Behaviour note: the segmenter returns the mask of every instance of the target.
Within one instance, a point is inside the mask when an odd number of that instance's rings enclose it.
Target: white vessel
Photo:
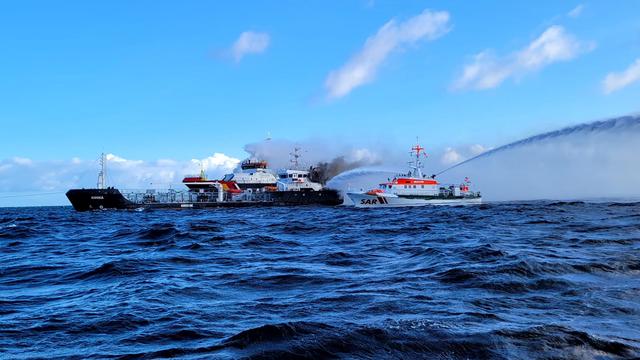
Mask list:
[[[276,186],[277,178],[273,173],[269,171],[267,162],[263,160],[247,159],[241,163],[241,171],[225,175],[222,181],[234,181],[242,189],[259,189],[268,186]]]
[[[320,191],[323,187],[320,183],[314,182],[309,179],[309,171],[288,169],[283,169],[278,172],[279,178],[277,184],[277,191]]]
[[[296,146],[291,154],[290,152],[291,160],[290,158],[291,169],[282,169],[278,171],[277,191],[319,191],[323,189],[322,184],[311,180],[310,177],[310,171],[306,170],[300,170],[299,159],[301,156],[299,152],[300,148]]]
[[[410,171],[405,174],[400,174],[384,183],[380,184],[378,188],[363,192],[350,192],[346,194],[353,202],[355,207],[363,208],[368,207],[392,207],[461,204],[479,204],[482,200],[480,192],[474,192],[469,190],[470,182],[468,178],[460,185],[442,184],[435,180],[435,176],[427,177],[422,173],[421,157],[427,155],[419,144],[412,148],[412,156],[415,152],[415,159],[410,162]]]

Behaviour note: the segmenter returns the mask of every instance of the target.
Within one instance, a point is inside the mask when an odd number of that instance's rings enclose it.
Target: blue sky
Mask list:
[[[6,163],[17,157],[41,162],[96,158],[101,151],[140,160],[205,158],[216,152],[235,158],[244,158],[243,145],[264,138],[269,131],[275,139],[336,139],[369,146],[384,143],[406,146],[418,135],[430,148],[482,143],[487,148],[558,127],[638,111],[640,105],[640,4],[636,1],[538,1],[528,4],[509,1],[247,1],[156,1],[24,1],[3,2],[0,6],[0,46],[3,50],[0,71],[0,125],[0,158]],[[330,85],[333,73],[345,91],[337,95]],[[354,71],[364,71],[365,82],[354,80]],[[461,81],[465,70],[477,69],[475,75]]]

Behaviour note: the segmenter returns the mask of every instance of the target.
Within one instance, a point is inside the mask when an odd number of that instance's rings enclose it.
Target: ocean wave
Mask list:
[[[89,271],[74,274],[70,277],[82,280],[99,280],[119,278],[135,276],[145,276],[159,271],[158,268],[158,263],[147,260],[137,259],[120,259],[118,260],[110,261],[102,264],[96,268]]]
[[[265,325],[240,332],[217,344],[192,348],[184,347],[172,348],[150,353],[132,354],[126,358],[150,358],[171,356],[208,355],[213,356],[217,354],[248,359],[308,359],[329,358],[370,359],[377,358],[400,359],[431,359],[435,358],[456,359],[520,359],[543,358],[584,358],[619,357],[630,358],[638,355],[638,349],[622,342],[602,339],[572,328],[555,325],[546,325],[517,330],[499,330],[477,333],[452,331],[435,323],[417,321],[405,321],[386,327],[360,326],[354,325],[337,326],[314,322],[296,322]]]
[[[33,227],[12,223],[5,226],[0,226],[0,239],[21,239],[30,238],[38,235],[38,232],[32,228]]]
[[[162,344],[168,342],[181,342],[214,338],[219,338],[223,337],[223,333],[198,329],[193,329],[189,328],[183,329],[178,329],[170,328],[166,331],[156,332],[146,332],[123,340],[122,342],[126,344],[152,344],[157,343]]]

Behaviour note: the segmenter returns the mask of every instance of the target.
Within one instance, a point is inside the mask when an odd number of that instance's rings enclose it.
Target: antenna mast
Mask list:
[[[290,161],[294,170],[297,170],[299,165],[299,161],[297,160],[302,156],[298,153],[301,147],[296,146],[295,148],[294,146],[294,151],[291,153],[290,154],[291,158]]]
[[[105,189],[106,187],[107,162],[106,155],[102,153],[99,161],[100,165],[100,170],[98,174],[98,178],[97,185],[98,189]]]
[[[202,161],[200,160],[198,160],[198,164],[200,165],[200,180],[206,180],[206,176],[204,168],[204,165]]]
[[[424,148],[420,146],[419,141],[419,140],[416,136],[416,144],[412,149],[411,153],[413,154],[415,151],[415,162],[413,162],[411,167],[414,168],[415,173],[417,178],[418,177],[422,177],[422,164],[420,160],[420,158],[423,154],[423,156],[427,157],[427,155],[425,151],[424,153]]]

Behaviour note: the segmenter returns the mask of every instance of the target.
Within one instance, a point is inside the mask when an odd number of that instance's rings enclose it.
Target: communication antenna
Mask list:
[[[100,170],[98,174],[98,178],[97,185],[98,189],[105,189],[106,187],[107,164],[107,159],[105,154],[101,152],[101,156],[99,160],[100,168]]]
[[[289,154],[291,158],[290,157],[290,161],[292,164],[292,168],[296,170],[297,170],[299,165],[299,161],[298,160],[301,156],[298,152],[302,149],[298,146],[295,146],[293,152]]]
[[[422,177],[422,170],[421,172],[422,164],[419,157],[423,156],[426,157],[428,156],[424,150],[425,148],[421,147],[419,143],[419,139],[420,138],[416,137],[416,145],[411,148],[411,152],[412,156],[415,152],[415,161],[410,162],[410,166],[415,169],[414,170],[416,174],[416,177]]]
[[[205,170],[204,169],[204,165],[202,161],[200,160],[199,159],[200,171],[200,178],[201,180],[205,180],[206,178]]]

